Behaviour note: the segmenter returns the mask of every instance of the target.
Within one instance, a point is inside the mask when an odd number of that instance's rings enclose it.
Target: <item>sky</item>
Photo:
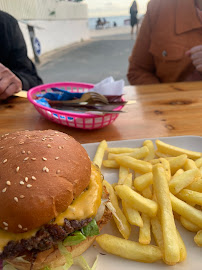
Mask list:
[[[86,0],[84,1],[88,4],[89,16],[90,17],[101,17],[112,16],[125,15],[129,15],[129,9],[133,1],[129,0]],[[148,0],[136,0],[137,2],[139,14],[144,14],[146,10],[147,4],[150,1]]]

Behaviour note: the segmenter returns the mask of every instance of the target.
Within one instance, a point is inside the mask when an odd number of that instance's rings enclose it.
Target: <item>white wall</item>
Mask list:
[[[80,42],[82,40],[86,40],[90,38],[88,27],[88,7],[86,3],[77,3],[65,1],[51,0],[0,0],[0,10],[7,12],[14,16],[19,22],[20,27],[22,31],[27,45],[28,51],[28,56],[33,59],[33,52],[29,35],[27,27],[27,23],[31,25],[40,27],[41,29],[35,28],[35,33],[41,44],[41,53],[43,54],[53,50],[76,42]]]
[[[48,21],[45,20],[41,21],[25,21],[32,25],[36,25],[44,29],[35,28],[35,35],[39,40],[41,44],[41,54],[43,54],[51,51],[71,44],[77,42],[84,40],[88,40],[90,38],[89,31],[87,25],[87,20],[72,20]],[[23,33],[27,46],[28,52],[28,56],[33,59],[33,52],[29,35],[27,27],[24,23],[19,22],[20,27]]]
[[[9,13],[19,20],[52,20],[75,19],[86,19],[88,16],[88,9],[86,3],[80,3],[64,1],[50,0],[0,0],[0,9]],[[54,12],[53,16],[50,12]]]

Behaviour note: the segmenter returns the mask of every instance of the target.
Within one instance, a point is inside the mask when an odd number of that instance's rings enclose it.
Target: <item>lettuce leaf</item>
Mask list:
[[[58,246],[58,248],[60,252],[65,258],[66,262],[64,266],[63,267],[64,270],[67,270],[72,266],[73,262],[72,254],[66,249],[62,243],[59,243]],[[60,269],[55,268],[58,270]]]
[[[15,267],[8,263],[3,266],[3,270],[17,270]]]
[[[89,224],[81,229],[81,231],[83,234],[84,235],[87,237],[87,236],[91,236],[98,235],[99,233],[99,228],[94,218]]]
[[[87,238],[80,232],[82,231],[76,231],[71,235],[67,236],[63,242],[63,245],[66,246],[71,246],[79,244],[81,242]]]
[[[80,257],[75,257],[74,260],[74,264],[79,266],[84,270],[96,270],[97,266],[98,256],[97,257],[91,269],[91,267],[90,267],[86,260],[83,256],[78,256]]]

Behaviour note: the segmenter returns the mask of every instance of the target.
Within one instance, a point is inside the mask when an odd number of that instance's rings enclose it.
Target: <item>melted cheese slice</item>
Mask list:
[[[58,223],[57,224],[62,226],[64,224],[64,220],[65,218],[71,220],[79,220],[88,218],[93,217],[95,216],[101,203],[102,191],[102,181],[101,176],[99,170],[93,165],[92,164],[90,182],[87,190],[78,196],[73,202],[67,209],[66,211],[58,215],[54,223]]]
[[[64,219],[66,218],[70,220],[74,219],[79,220],[84,219],[95,216],[101,203],[102,191],[102,181],[101,176],[99,170],[92,164],[90,182],[87,190],[75,199],[72,204],[68,207],[66,211],[58,215],[54,223],[60,225],[64,225]],[[0,228],[0,252],[2,252],[4,247],[10,241],[18,241],[22,239],[26,239],[30,238],[35,235],[39,228],[25,233],[16,234],[5,231]]]

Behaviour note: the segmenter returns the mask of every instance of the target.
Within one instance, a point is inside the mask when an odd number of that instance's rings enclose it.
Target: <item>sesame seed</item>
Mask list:
[[[12,184],[10,183],[12,182],[8,181],[5,183],[10,186]]]
[[[8,227],[8,223],[4,222],[3,223],[4,226]]]
[[[14,137],[11,139],[16,139],[16,137]]]
[[[59,132],[55,131],[55,135],[56,134]]]
[[[28,182],[28,177],[25,177],[25,182]]]
[[[60,170],[57,170],[56,173],[59,174],[60,172]]]
[[[33,179],[31,180],[36,180],[36,177],[34,176],[30,177]]]
[[[58,160],[59,158],[60,157],[55,157],[55,160]]]
[[[24,185],[24,182],[22,181],[20,181],[20,185]]]
[[[4,135],[7,136],[10,134],[8,133],[6,134]]]
[[[54,136],[54,134],[51,134],[49,135]]]
[[[23,161],[27,161],[29,158],[29,157],[27,157],[23,159],[25,160]]]
[[[26,152],[29,154],[31,154],[31,151]]]
[[[46,146],[49,148],[51,148],[51,145],[49,144]]]
[[[4,188],[2,191],[3,193],[6,192],[7,188]]]
[[[43,169],[44,172],[49,172],[49,169],[45,166]]]
[[[41,159],[45,161],[48,159],[44,157]]]
[[[20,224],[18,224],[18,228],[22,229],[22,225]]]
[[[16,169],[16,172],[18,172],[20,168],[19,165]]]
[[[49,140],[53,140],[53,138],[49,138]]]
[[[23,142],[25,141],[20,141],[19,143],[20,145],[25,143]]]
[[[3,164],[7,162],[7,159],[5,159],[4,161],[3,159]]]
[[[3,149],[5,147],[1,146],[0,149]]]
[[[8,227],[4,227],[4,230],[8,230]]]
[[[18,198],[16,197],[14,197],[14,199],[17,203],[18,202]]]
[[[25,231],[29,230],[27,228],[23,228],[24,232]]]
[[[25,151],[23,150],[20,152],[23,154],[25,154]]]
[[[57,147],[60,149],[62,149],[62,146]]]
[[[24,195],[20,195],[20,197],[22,200],[25,196]]]
[[[37,159],[35,158],[31,158],[31,160],[35,161]]]
[[[45,141],[46,139],[47,138],[42,138],[42,141]]]
[[[30,184],[28,184],[27,187],[30,188],[33,186]]]

